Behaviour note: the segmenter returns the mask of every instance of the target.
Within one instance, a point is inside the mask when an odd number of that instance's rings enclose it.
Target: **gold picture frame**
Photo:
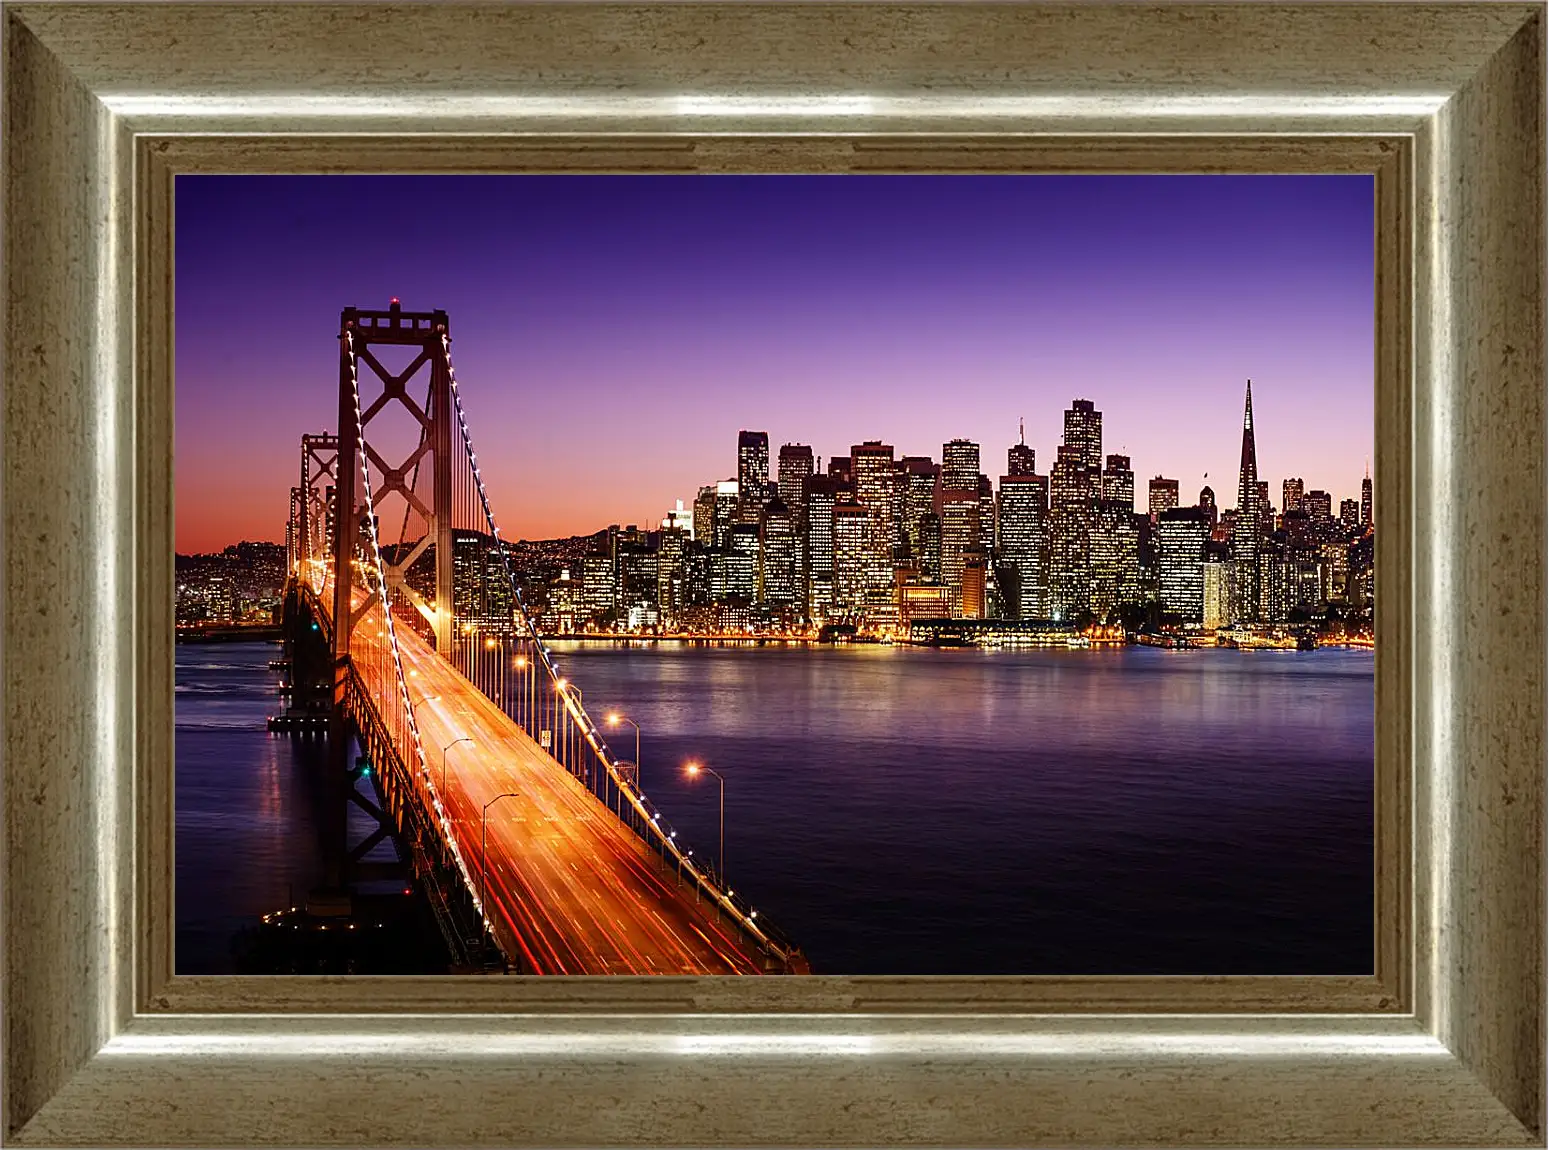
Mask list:
[[[1540,4],[143,4],[29,3],[3,7],[4,631],[3,1139],[18,1145],[1542,1145],[1545,1137],[1545,11]],[[1369,171],[1377,188],[1378,743],[1375,974],[1366,978],[197,978],[172,976],[172,185],[176,172],[500,171]]]

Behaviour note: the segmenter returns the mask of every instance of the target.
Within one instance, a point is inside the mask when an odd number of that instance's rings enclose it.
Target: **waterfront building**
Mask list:
[[[1148,482],[1148,511],[1152,520],[1156,521],[1162,512],[1174,509],[1179,506],[1179,480],[1155,476]]]
[[[796,530],[789,510],[783,501],[776,499],[765,505],[761,521],[758,602],[771,608],[789,612],[798,606],[797,594],[798,578],[797,560],[798,551]]]
[[[1101,474],[1085,465],[1082,445],[1064,444],[1059,447],[1049,478],[1050,502],[1048,520],[1049,559],[1048,568],[1048,608],[1052,617],[1066,620],[1089,607],[1090,573],[1090,537],[1094,518],[1096,486]]]
[[[815,474],[804,482],[804,520],[806,531],[804,542],[806,597],[805,614],[815,621],[827,618],[833,608],[835,563],[834,512],[836,502],[843,488],[842,482],[830,476]]]
[[[616,609],[616,591],[615,570],[611,534],[592,546],[582,557],[581,574],[581,599],[582,613],[588,621],[595,622],[611,615]]]
[[[948,588],[952,598],[954,616],[961,617],[964,609],[964,573],[969,551],[980,548],[980,506],[977,489],[970,490],[950,490],[943,492],[940,515],[941,527],[941,580]]]
[[[1046,538],[1048,505],[1048,478],[1033,474],[1001,476],[1000,483],[998,517],[999,554],[1016,572],[1016,596],[1007,613],[1013,619],[1042,618],[1047,610]]]
[[[1207,545],[1206,557],[1202,565],[1202,623],[1205,628],[1216,629],[1228,626],[1231,622],[1229,598],[1230,578],[1230,563],[1227,557],[1214,549],[1216,545]]]
[[[962,554],[961,606],[958,616],[967,619],[982,619],[988,616],[987,582],[989,577],[987,553],[977,544],[966,549]]]
[[[907,581],[899,588],[899,624],[907,628],[912,626],[916,620],[950,618],[952,611],[951,595],[948,588],[939,583],[926,581]]]
[[[672,624],[677,614],[687,605],[687,594],[685,560],[687,550],[692,541],[690,531],[683,527],[664,526],[660,534],[657,551],[657,589],[656,600],[667,623]]]
[[[832,617],[854,619],[861,615],[865,607],[869,573],[871,568],[873,533],[873,516],[870,508],[852,499],[833,504],[833,572]]]
[[[873,440],[852,447],[850,459],[856,502],[867,509],[871,516],[869,541],[867,546],[864,579],[867,589],[883,591],[891,597],[893,557],[897,534],[894,516],[895,471],[894,450],[892,446]]]
[[[1209,537],[1209,524],[1206,515],[1197,507],[1164,509],[1157,517],[1156,528],[1159,556],[1160,601],[1164,612],[1178,617],[1187,623],[1201,623],[1204,615],[1204,570],[1206,543]]]

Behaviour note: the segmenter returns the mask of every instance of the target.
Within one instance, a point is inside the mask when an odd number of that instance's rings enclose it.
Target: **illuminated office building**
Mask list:
[[[761,520],[759,602],[772,608],[788,611],[797,607],[798,557],[797,534],[789,510],[782,500],[777,499],[766,504]]]
[[[869,575],[872,569],[872,555],[874,535],[872,510],[858,501],[835,502],[833,509],[833,593],[832,618],[856,618],[864,611]]]
[[[891,597],[893,582],[893,557],[897,534],[895,513],[895,464],[893,447],[877,441],[868,441],[852,447],[850,458],[855,501],[871,514],[871,530],[864,575],[867,589],[884,592]]]
[[[1161,513],[1179,507],[1179,480],[1156,476],[1148,482],[1148,511],[1154,522]]]
[[[999,555],[1016,573],[1016,602],[1008,604],[1008,615],[1015,619],[1043,618],[1047,610],[1047,547],[1048,477],[1029,474],[1003,476],[1000,481],[998,517]]]
[[[785,444],[780,449],[778,460],[778,472],[777,485],[779,499],[784,503],[799,529],[806,479],[815,473],[812,448],[808,445],[796,444]]]
[[[1156,526],[1159,556],[1160,598],[1163,611],[1188,623],[1201,623],[1204,612],[1204,571],[1206,544],[1209,537],[1208,519],[1198,507],[1168,509],[1158,515]]]
[[[1102,413],[1096,409],[1090,400],[1076,399],[1064,414],[1064,445],[1076,449],[1078,462],[1094,475],[1100,473],[1102,462]]]

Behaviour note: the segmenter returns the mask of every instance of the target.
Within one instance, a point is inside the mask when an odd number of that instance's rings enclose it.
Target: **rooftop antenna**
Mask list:
[[[1019,442],[1021,445],[1025,445],[1025,417],[1019,417]]]

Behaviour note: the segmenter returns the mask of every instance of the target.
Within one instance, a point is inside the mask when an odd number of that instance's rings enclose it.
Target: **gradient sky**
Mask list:
[[[1048,472],[1071,398],[1090,398],[1104,414],[1104,451],[1130,454],[1142,508],[1149,476],[1179,478],[1185,503],[1208,481],[1222,506],[1234,506],[1244,380],[1253,378],[1259,466],[1278,507],[1283,477],[1354,498],[1373,445],[1373,191],[1370,177],[1276,176],[177,176],[176,187],[176,549],[211,551],[243,538],[282,541],[302,432],[337,431],[337,330],[342,307],[382,308],[396,295],[407,309],[448,311],[460,388],[503,535],[533,539],[592,532],[611,523],[655,524],[676,498],[690,505],[699,485],[734,475],[738,429],[768,430],[773,460],[783,442],[807,442],[825,459],[869,438],[939,460],[943,441],[961,436],[979,441],[985,473],[998,478],[1022,417],[1041,472]]]

